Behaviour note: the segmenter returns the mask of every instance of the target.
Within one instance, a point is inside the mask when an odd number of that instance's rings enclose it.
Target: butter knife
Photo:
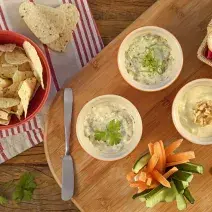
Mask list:
[[[74,173],[73,162],[72,158],[70,154],[70,146],[69,142],[70,138],[71,120],[72,116],[73,100],[73,93],[71,88],[66,88],[64,91],[64,119],[65,139],[65,156],[63,157],[62,166],[62,200],[66,201],[71,199],[73,195],[74,191]]]

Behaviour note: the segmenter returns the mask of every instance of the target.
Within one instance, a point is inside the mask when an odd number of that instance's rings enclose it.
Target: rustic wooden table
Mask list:
[[[63,202],[60,197],[60,188],[56,183],[48,167],[46,160],[44,151],[43,144],[40,144],[33,148],[25,152],[1,165],[0,166],[0,190],[3,183],[13,179],[18,179],[20,175],[24,172],[29,171],[36,173],[36,180],[39,187],[35,190],[35,194],[32,202],[26,202],[19,204],[15,204],[11,203],[11,202],[4,207],[0,206],[0,211],[11,211],[15,212],[20,211],[59,211],[72,211],[74,212],[79,211],[76,207],[71,201]],[[90,6],[105,45],[106,45],[112,40],[123,30],[135,20],[142,13],[157,0],[88,0]]]

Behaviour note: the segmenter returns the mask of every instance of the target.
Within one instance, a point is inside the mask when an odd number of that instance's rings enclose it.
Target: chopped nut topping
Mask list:
[[[198,102],[193,110],[194,112],[194,123],[201,125],[199,126],[204,126],[212,124],[212,100],[207,100],[209,101],[204,101]]]

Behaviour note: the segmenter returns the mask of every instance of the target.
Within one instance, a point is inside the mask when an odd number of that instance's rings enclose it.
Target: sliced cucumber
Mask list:
[[[193,178],[193,174],[188,172],[182,171],[178,171],[172,175],[172,178],[177,180],[191,182]]]
[[[203,166],[201,165],[190,163],[187,163],[183,164],[177,165],[177,168],[180,170],[194,173],[203,174],[204,170]]]
[[[175,185],[177,189],[178,193],[183,194],[184,193],[184,189],[188,187],[189,185],[190,184],[186,181],[182,181],[173,179]]]
[[[195,200],[191,194],[188,188],[185,188],[183,195],[185,196],[188,201],[192,204],[194,204]]]
[[[153,189],[148,189],[144,191],[139,193],[134,194],[132,198],[134,199],[138,197],[146,197],[144,196],[152,190]]]
[[[183,195],[178,193],[176,196],[177,207],[179,210],[183,210],[186,209],[187,205],[187,204]]]
[[[165,187],[162,185],[160,185],[158,186],[149,192],[145,197],[146,199],[151,198],[151,197]]]
[[[153,207],[158,203],[165,200],[166,195],[167,191],[167,189],[168,188],[164,187],[161,189],[149,198],[146,199],[146,207],[152,208]]]
[[[146,154],[138,159],[135,163],[132,169],[133,172],[137,174],[144,166],[146,166],[150,158],[151,157],[149,153]]]
[[[171,184],[171,188],[168,189],[166,193],[165,202],[171,202],[175,200],[176,198],[177,191],[174,189],[176,189],[174,184],[172,180],[170,183]]]

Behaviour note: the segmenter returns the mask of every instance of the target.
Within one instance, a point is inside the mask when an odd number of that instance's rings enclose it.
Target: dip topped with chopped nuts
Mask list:
[[[199,137],[211,137],[212,135],[212,86],[196,86],[185,93],[179,104],[178,112],[180,120],[181,123],[184,128],[191,133]]]

